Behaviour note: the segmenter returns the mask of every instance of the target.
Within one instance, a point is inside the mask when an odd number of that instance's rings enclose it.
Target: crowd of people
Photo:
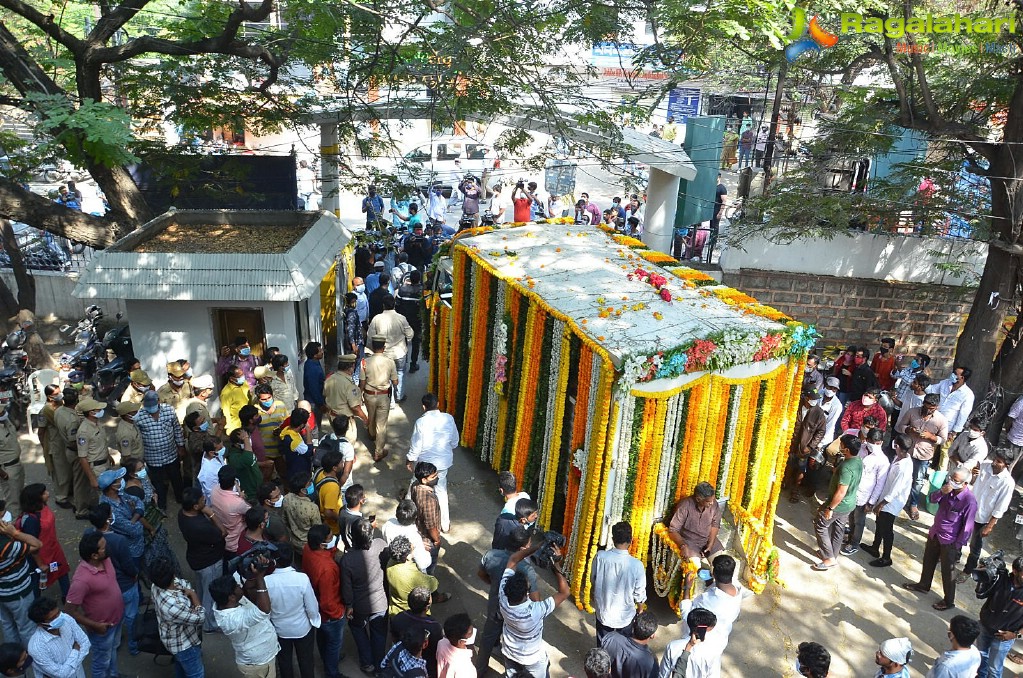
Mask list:
[[[989,423],[974,413],[975,395],[968,384],[972,370],[958,364],[940,381],[929,374],[930,357],[920,352],[910,359],[895,353],[895,339],[885,337],[874,355],[864,346],[848,346],[826,375],[817,356],[809,356],[786,475],[790,501],[800,503],[802,494],[814,495],[826,483],[824,498],[813,517],[818,559],[811,568],[823,573],[837,566],[842,556],[850,557],[862,551],[870,555],[869,567],[891,568],[896,519],[904,510],[911,521],[920,520],[920,506],[926,506],[935,516],[926,538],[920,580],[904,582],[904,589],[921,594],[930,592],[936,568],[941,570],[942,596],[931,607],[941,613],[955,608],[956,587],[972,578],[978,582],[976,596],[985,600],[978,622],[961,615],[953,617],[949,633],[955,654],[943,656],[929,675],[999,677],[1014,641],[1023,636],[1023,556],[1008,566],[998,555],[981,560],[984,541],[1007,512],[1016,486],[1012,473],[1021,450],[1013,440],[1022,437],[1023,396],[1013,406],[1007,423],[1008,445],[990,445],[984,435]],[[867,514],[876,517],[872,542],[863,538]],[[956,568],[965,549],[968,555],[960,570]]]

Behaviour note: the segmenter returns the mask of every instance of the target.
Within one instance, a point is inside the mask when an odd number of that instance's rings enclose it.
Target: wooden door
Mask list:
[[[245,336],[249,341],[253,355],[261,358],[265,349],[265,330],[262,309],[229,308],[231,309],[212,309],[215,338],[218,348],[218,356],[220,347],[228,346],[233,348],[236,336]]]

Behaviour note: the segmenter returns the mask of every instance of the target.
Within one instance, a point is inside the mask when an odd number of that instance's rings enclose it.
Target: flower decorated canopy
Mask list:
[[[663,253],[656,253],[595,226],[554,222],[527,224],[460,238],[458,242],[505,280],[543,301],[558,313],[568,317],[577,330],[607,351],[617,370],[624,371],[625,382],[639,382],[703,371],[722,371],[735,366],[807,353],[818,338],[813,328],[796,321],[738,291],[718,284],[704,273],[682,266]]]

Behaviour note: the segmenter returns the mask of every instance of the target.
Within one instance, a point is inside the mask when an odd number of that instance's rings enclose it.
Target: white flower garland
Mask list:
[[[660,516],[665,514],[669,503],[673,501],[674,486],[670,488],[672,473],[677,463],[678,419],[682,404],[684,402],[685,392],[681,392],[669,399],[665,422],[667,427],[664,438],[664,445],[661,452],[658,482],[654,508],[655,515]]]
[[[506,350],[507,344],[507,327],[504,322],[504,315],[506,288],[506,284],[503,280],[495,279],[497,286],[497,302],[494,310],[498,319],[494,336],[490,339],[492,343],[492,355],[495,362],[491,369],[487,387],[488,399],[484,420],[481,447],[481,458],[488,462],[492,462],[494,450],[496,444],[498,403],[499,399],[496,389],[496,358],[500,349]]]
[[[548,398],[546,405],[549,415],[546,420],[543,442],[540,475],[539,474],[541,492],[538,501],[542,506],[543,500],[542,491],[546,484],[543,480],[548,477],[548,473],[557,473],[557,468],[550,469],[550,460],[556,405],[558,398],[558,387],[560,383],[560,374],[562,351],[562,338],[565,327],[564,321],[556,320],[552,324],[551,357],[551,365],[549,373]]]
[[[721,463],[724,470],[724,478],[728,478],[735,443],[737,427],[735,424],[742,397],[743,389],[743,385],[735,385],[732,390],[731,395],[731,401],[729,411],[729,418],[733,423],[728,432],[728,439]],[[718,483],[716,490],[717,498],[721,499],[726,488],[724,486],[728,483]]]
[[[573,454],[573,464],[577,466],[580,470],[580,487],[577,495],[574,513],[576,525],[578,525],[581,514],[587,474],[588,462],[588,456],[584,449],[580,448]],[[574,526],[569,540],[567,557],[564,562],[575,563],[575,556],[578,546],[578,538],[581,530]]]
[[[679,558],[670,547],[659,538],[653,537],[652,557],[653,579],[655,593],[660,597],[667,597],[670,583],[680,567],[681,563]]]
[[[606,507],[604,512],[607,517],[607,522],[612,525],[621,521],[624,510],[624,498],[628,480],[629,453],[631,445],[632,423],[632,417],[635,406],[636,398],[628,393],[619,399],[619,414],[615,424],[615,437],[612,442],[611,468],[608,474],[608,490],[606,500]]]
[[[594,430],[599,422],[595,421],[597,408],[596,397],[600,380],[601,363],[598,355],[594,353],[591,362],[589,392],[587,414],[587,426],[584,444],[587,458],[586,468],[582,469],[581,484],[583,488],[588,481],[586,472],[589,467],[589,457],[592,453],[592,439],[595,432]],[[576,514],[577,518],[576,522],[578,526],[578,517],[582,515],[582,509],[597,510],[597,506],[589,507],[584,507],[582,503],[585,493],[582,488],[579,493]],[[570,560],[574,561],[575,551],[572,551]],[[577,533],[578,529],[573,529],[573,536]],[[576,549],[580,545],[576,543]],[[587,548],[588,544],[582,547]]]
[[[623,366],[622,371],[617,384],[618,395],[620,399],[630,392],[634,385],[639,382],[640,377],[646,373],[648,369],[648,365],[646,356],[633,356],[627,360]]]

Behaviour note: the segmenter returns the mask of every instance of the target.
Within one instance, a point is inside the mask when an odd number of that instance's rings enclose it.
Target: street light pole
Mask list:
[[[780,110],[783,96],[788,64],[788,60],[783,60],[779,68],[778,78],[773,105],[770,125],[763,163],[764,178],[762,191],[765,195],[772,176],[772,167],[776,142],[777,129],[780,117]]]

